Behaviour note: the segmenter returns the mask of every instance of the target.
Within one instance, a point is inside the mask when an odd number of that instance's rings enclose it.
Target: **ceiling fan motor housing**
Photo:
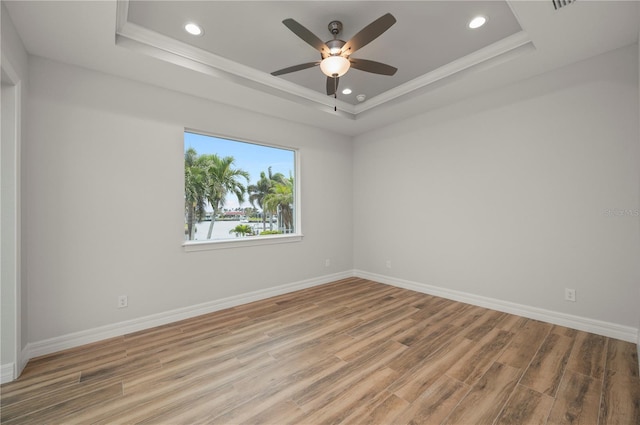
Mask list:
[[[339,21],[333,21],[329,23],[328,28],[331,34],[335,36],[337,36],[342,30],[343,26],[341,22]]]

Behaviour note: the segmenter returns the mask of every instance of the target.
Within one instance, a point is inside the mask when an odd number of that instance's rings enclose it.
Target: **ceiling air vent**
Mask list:
[[[552,0],[555,10],[557,10],[570,4],[575,2],[577,0]]]

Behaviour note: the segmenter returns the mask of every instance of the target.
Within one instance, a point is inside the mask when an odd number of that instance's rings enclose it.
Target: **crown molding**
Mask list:
[[[118,0],[116,10],[116,44],[179,66],[261,91],[305,106],[309,106],[354,121],[361,113],[382,108],[422,93],[459,75],[464,71],[477,71],[483,69],[480,65],[508,61],[519,54],[536,50],[532,41],[526,31],[521,31],[434,70],[374,97],[361,104],[353,105],[280,78],[171,38],[128,21],[129,0]]]
[[[529,50],[528,47],[534,47],[530,38],[526,32],[522,31],[519,32],[447,64],[372,98],[365,103],[356,105],[355,110],[356,115],[368,110],[381,106],[388,102],[405,96],[416,91],[421,91],[429,86],[487,62],[503,57],[512,52]]]

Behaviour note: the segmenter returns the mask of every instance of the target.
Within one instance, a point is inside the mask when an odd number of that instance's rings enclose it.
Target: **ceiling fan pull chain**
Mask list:
[[[337,74],[334,74],[334,112],[337,112]]]

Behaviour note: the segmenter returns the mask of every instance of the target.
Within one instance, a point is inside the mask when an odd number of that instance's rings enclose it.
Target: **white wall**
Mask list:
[[[639,209],[638,47],[613,52],[356,138],[353,146],[345,136],[228,107],[190,96],[34,57],[30,58],[28,127],[23,148],[23,278],[29,312],[23,342],[36,343],[209,301],[355,269],[637,328],[639,315],[632,295],[639,290],[640,221],[630,216],[607,215],[606,211]],[[304,242],[284,245],[188,253],[182,250],[182,129],[186,127],[246,139],[300,148],[302,161]],[[564,287],[577,288],[578,302],[574,304],[562,300]],[[116,310],[116,297],[121,294],[129,295],[129,308]],[[331,268],[324,268],[324,258],[331,258]]]
[[[24,364],[21,353],[26,343],[25,330],[22,326],[26,321],[26,289],[21,283],[22,270],[21,259],[21,219],[20,215],[21,207],[21,149],[23,129],[27,122],[23,119],[26,100],[28,57],[20,39],[3,3],[1,7],[1,59],[0,63],[2,70],[2,121],[1,162],[0,169],[1,173],[2,194],[0,202],[0,246],[1,264],[0,268],[1,318],[0,381],[4,382],[12,379],[21,371]]]
[[[354,146],[354,262],[357,270],[394,278],[633,328],[638,326],[637,284],[640,278],[640,225],[637,217],[609,215],[608,210],[638,210],[640,187],[638,108],[638,47],[630,46],[531,79],[491,93],[357,137]],[[564,287],[577,289],[577,303],[563,301]],[[390,259],[392,269],[385,266]]]
[[[30,316],[28,334],[30,343],[263,289],[352,269],[352,152],[349,138],[325,131],[240,110],[182,94],[34,57],[30,64],[29,126],[24,154],[26,177],[24,195],[26,231],[24,237]],[[300,149],[302,190],[302,242],[277,245],[185,253],[181,245],[183,241],[183,127]],[[116,309],[117,295],[129,296],[129,308]],[[331,267],[325,268],[325,258],[331,257]]]

